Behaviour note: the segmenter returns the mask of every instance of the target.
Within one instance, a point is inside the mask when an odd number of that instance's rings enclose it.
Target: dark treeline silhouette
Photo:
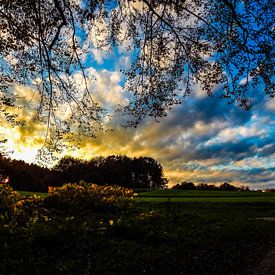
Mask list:
[[[82,160],[70,157],[63,157],[53,169],[57,173],[59,173],[61,183],[72,182],[76,182],[82,180],[89,182],[92,182],[103,185],[107,184],[116,185],[133,188],[164,188],[168,182],[166,178],[164,178],[163,169],[160,163],[149,157],[130,158],[130,157],[119,155],[114,155],[106,157],[97,157],[90,160]]]
[[[78,182],[82,180],[102,185],[118,185],[131,188],[164,188],[168,182],[163,173],[163,169],[160,163],[149,157],[132,158],[125,156],[117,156],[114,155],[106,157],[99,157],[89,160],[82,160],[70,157],[64,157],[51,169],[44,168],[33,164],[28,164],[23,161],[13,160],[0,155],[0,174],[3,179],[9,178],[9,183],[13,188],[18,190],[39,191],[43,192],[47,191],[48,186],[60,186],[65,183],[72,182]]]
[[[1,183],[5,183],[11,185],[14,189],[19,190],[34,191],[39,192],[47,191],[48,186],[54,186],[58,185],[56,179],[57,173],[54,171],[49,170],[51,169],[44,168],[34,164],[29,164],[21,160],[13,160],[4,156],[0,155],[0,177]]]
[[[183,183],[177,184],[172,187],[172,189],[181,190],[203,190],[222,191],[250,191],[250,190],[248,186],[243,186],[237,187],[226,182],[218,186],[217,186],[213,184],[201,183],[197,185],[196,185],[192,182],[188,182],[184,181]]]

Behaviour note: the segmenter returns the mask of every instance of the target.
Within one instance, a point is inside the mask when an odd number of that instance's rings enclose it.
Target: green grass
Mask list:
[[[204,191],[156,190],[142,193],[136,198],[138,202],[135,206],[120,214],[120,218],[103,230],[96,231],[92,225],[93,213],[85,212],[75,215],[74,219],[69,219],[66,214],[58,216],[57,210],[51,220],[36,224],[30,228],[22,228],[16,225],[12,231],[3,226],[0,232],[5,241],[0,243],[0,274],[41,274],[45,269],[50,274],[179,274],[253,274],[254,269],[265,255],[275,241],[275,223],[256,219],[260,217],[275,217],[275,193]],[[44,196],[48,193],[24,192],[19,193],[29,196],[34,194]],[[97,218],[104,219],[106,212]]]
[[[215,202],[220,203],[224,202],[229,203],[240,203],[244,202],[251,203],[255,203],[260,202],[265,203],[275,203],[275,193],[257,192],[249,192],[227,191],[189,190],[176,190],[169,189],[165,190],[156,190],[139,193],[138,197],[135,200],[139,202],[148,203],[165,203],[168,201],[172,203],[191,202]],[[47,193],[26,191],[18,191],[23,195],[30,196],[35,195],[43,197],[47,197]]]
[[[187,202],[240,202],[260,202],[275,203],[275,193],[250,192],[220,191],[210,191],[192,190],[188,191],[184,190],[173,190],[170,189],[166,190],[157,190],[145,192],[140,194],[137,198],[138,201],[147,203],[148,202],[158,203],[165,202],[169,201],[174,203]]]

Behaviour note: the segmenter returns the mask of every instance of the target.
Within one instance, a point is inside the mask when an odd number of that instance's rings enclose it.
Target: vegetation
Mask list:
[[[165,116],[174,105],[180,103],[183,96],[190,95],[193,83],[198,83],[210,96],[218,83],[223,92],[223,97],[232,102],[238,102],[244,109],[249,109],[251,94],[258,89],[258,84],[262,85],[264,93],[274,97],[273,68],[274,47],[272,1],[211,0],[184,1],[157,0],[82,0],[78,1],[60,0],[35,1],[31,0],[16,0],[12,1],[2,0],[0,4],[0,54],[0,105],[3,116],[11,123],[24,123],[24,121],[16,121],[16,112],[9,112],[10,107],[19,107],[10,89],[14,84],[30,86],[38,91],[39,96],[36,119],[44,121],[47,125],[46,138],[46,145],[56,150],[62,139],[70,139],[70,133],[77,128],[81,135],[95,135],[96,131],[102,128],[109,111],[95,101],[87,83],[91,80],[85,60],[92,64],[94,60],[88,56],[93,49],[106,51],[120,47],[130,50],[131,66],[125,70],[126,81],[125,90],[131,94],[129,103],[125,106],[118,106],[117,111],[132,115],[124,125],[135,125],[148,115],[157,118]],[[81,92],[74,76],[77,71],[81,76],[85,87]],[[71,110],[65,120],[63,116],[64,109]]]
[[[214,191],[189,191],[167,190],[157,191],[166,198],[164,202],[136,202],[131,198],[136,195],[132,190],[121,187],[92,185],[82,182],[78,184],[67,184],[61,187],[50,188],[47,198],[21,195],[7,186],[0,188],[0,231],[1,235],[0,250],[0,269],[4,274],[23,273],[33,273],[42,274],[46,269],[48,273],[107,274],[158,274],[162,273],[173,274],[250,274],[265,255],[275,237],[275,224],[258,218],[275,215],[275,202],[268,202],[269,194],[263,193],[259,194],[267,199],[267,202],[247,202],[244,193],[249,197],[253,192],[215,192],[216,196],[226,197],[239,194],[243,195],[241,203],[227,202],[200,202],[197,197],[193,202],[182,201],[177,203],[166,200],[169,192],[184,197],[184,193],[194,197],[197,194],[214,196]]]
[[[158,203],[175,202],[179,203],[192,202],[229,202],[250,203],[256,202],[271,203],[275,203],[275,194],[272,192],[258,192],[254,191],[250,192],[228,191],[216,191],[194,190],[174,190],[169,189],[167,190],[155,190],[147,192],[141,193],[137,199],[142,202]]]
[[[126,156],[114,156],[92,158],[90,161],[81,160],[69,157],[62,158],[53,169],[53,170],[58,172],[60,177],[59,182],[63,183],[71,181],[76,182],[82,180],[99,184],[118,185],[131,188],[146,188],[150,189],[155,188],[164,188],[169,181],[164,177],[162,165],[152,158],[148,157],[131,158]]]
[[[118,185],[131,188],[164,188],[168,182],[163,173],[163,169],[160,163],[149,157],[131,158],[124,156],[117,156],[99,157],[86,161],[69,157],[62,158],[51,170],[32,164],[28,164],[23,161],[12,160],[6,157],[0,156],[0,170],[3,180],[8,179],[11,186],[15,189],[20,190],[40,192],[46,192],[49,186],[60,186],[67,182],[78,182],[82,180],[95,183],[101,185]]]
[[[224,183],[219,186],[211,184],[203,183],[196,185],[192,182],[182,182],[182,183],[174,185],[172,188],[172,189],[181,190],[210,190],[214,191],[218,190],[223,191],[250,191],[248,186],[245,186],[237,187],[228,183]]]
[[[168,112],[186,96],[190,94],[195,83],[211,97],[217,86],[221,91],[221,98],[238,104],[247,111],[250,107],[252,99],[259,90],[270,97],[274,97],[274,39],[273,0],[198,0],[194,1],[174,0],[0,0],[0,118],[14,126],[27,126],[22,108],[26,108],[30,121],[39,123],[39,133],[46,138],[39,154],[47,159],[63,149],[64,144],[78,144],[79,138],[85,136],[94,137],[98,130],[110,130],[116,119],[126,127],[135,126],[148,116],[157,119],[167,116]],[[232,185],[226,183],[217,188],[203,184],[196,186],[192,183],[183,183],[170,190],[159,190],[143,193],[138,198],[132,188],[154,188],[163,189],[167,184],[161,165],[152,158],[129,158],[125,156],[100,157],[87,162],[71,158],[63,158],[52,170],[5,158],[0,155],[0,274],[145,274],[250,274],[275,240],[275,224],[263,218],[275,216],[275,193],[240,192]],[[94,98],[91,87],[93,59],[91,53],[99,50],[106,52],[114,51],[119,59],[121,51],[129,50],[130,67],[121,69],[125,76],[120,79],[125,91],[125,104],[113,107],[100,105]],[[33,90],[33,95],[19,98],[15,88],[23,87]],[[21,190],[38,191],[48,191],[47,195],[16,192],[13,188]],[[6,137],[0,136],[0,149],[5,150]],[[30,134],[33,127],[25,127]]]

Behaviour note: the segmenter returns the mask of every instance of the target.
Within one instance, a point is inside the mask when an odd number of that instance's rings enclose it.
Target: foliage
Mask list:
[[[218,186],[218,185],[209,184],[205,183],[199,183],[201,184],[196,185],[192,182],[186,182],[184,181],[183,183],[177,184],[172,187],[172,189],[179,190],[201,190],[224,191],[250,191],[250,190],[248,186],[243,186],[237,187],[231,184],[227,183],[226,182]]]
[[[15,160],[0,155],[0,165],[1,173],[7,177],[8,177],[9,181],[7,184],[11,185],[14,189],[19,190],[27,190],[47,192],[47,186],[52,185],[57,185],[58,183],[57,174],[56,176],[55,172],[43,167],[33,164],[29,164],[23,161]]]
[[[100,184],[118,185],[131,188],[164,188],[168,182],[164,176],[161,164],[152,158],[147,157],[131,158],[126,156],[116,155],[105,157],[100,157],[94,158],[89,161],[85,161],[69,157],[63,157],[53,169],[60,173],[62,183],[70,181],[68,180],[77,181],[84,180],[89,182],[93,182]]]
[[[13,190],[10,186],[6,185],[2,185],[4,186],[0,186],[0,214],[2,219],[6,220],[10,218],[13,213],[13,208],[16,203],[22,199],[22,196],[18,192]]]
[[[43,221],[47,211],[43,205],[43,201],[40,197],[35,195],[31,197],[26,197],[22,195],[18,192],[13,190],[10,186],[6,185],[0,188],[0,211],[3,223],[8,227],[14,228],[17,226],[30,226],[34,224],[38,221],[42,219]]]
[[[182,183],[174,185],[172,188],[172,189],[183,190],[195,190],[196,188],[195,184],[192,182],[182,182]]]
[[[131,208],[132,198],[136,195],[133,190],[117,186],[99,186],[82,182],[78,184],[66,184],[61,187],[50,187],[48,196],[44,197],[36,196],[24,196],[15,191],[10,187],[6,186],[0,189],[0,226],[12,232],[16,232],[23,229],[27,230],[39,230],[42,226],[42,231],[49,226],[65,222],[79,223],[88,230],[99,232],[116,223],[124,216],[123,212],[127,213]]]
[[[38,273],[87,274],[162,274],[179,274],[183,272],[187,274],[250,274],[269,248],[270,243],[274,237],[275,223],[266,222],[256,219],[274,211],[274,203],[254,203],[246,204],[221,202],[221,203],[167,203],[143,203],[131,208],[127,207],[119,211],[109,208],[96,213],[79,208],[78,214],[73,216],[68,212],[48,207],[44,200],[38,200],[21,196],[19,201],[23,198],[26,202],[18,204],[19,216],[28,212],[27,208],[31,206],[29,199],[33,200],[33,206],[38,205],[44,216],[35,221],[23,223],[0,223],[1,240],[0,245],[0,271],[5,274],[27,274]],[[82,182],[77,187],[69,184],[63,187],[51,189],[52,194],[59,201],[63,200],[72,205],[69,189],[77,196],[73,200],[82,200],[81,193],[87,195],[88,189],[94,189],[103,199],[108,193],[115,196],[125,195],[127,199],[132,191],[122,188],[113,188],[93,185]],[[45,208],[49,211],[45,216]],[[13,190],[9,189],[10,195]]]
[[[0,155],[0,169],[2,177],[10,179],[8,183],[15,189],[22,191],[26,191],[47,192],[49,186],[60,186],[65,183],[70,182],[78,182],[82,180],[102,185],[117,185],[132,188],[164,188],[168,182],[163,173],[163,169],[160,163],[153,159],[148,157],[130,158],[126,156],[118,156],[98,157],[87,161],[69,157],[62,158],[51,170],[34,164],[28,164],[23,161],[13,160]]]
[[[80,184],[71,184],[73,183],[66,184],[61,187],[49,187],[48,196],[44,200],[46,207],[54,208],[59,211],[61,211],[68,215],[72,214],[79,215],[83,212],[88,211],[92,213],[103,213],[104,211],[108,212],[116,210],[119,205],[121,205],[121,199],[130,198],[134,196],[134,193],[132,189],[125,188],[117,186],[99,186],[95,184],[88,184],[84,182]]]
[[[15,84],[32,86],[37,89],[41,98],[36,118],[45,121],[48,129],[46,135],[46,145],[52,148],[57,147],[62,139],[70,138],[70,131],[77,129],[81,135],[94,135],[102,126],[108,113],[94,101],[87,84],[90,79],[82,61],[93,48],[108,50],[120,46],[132,49],[132,64],[125,74],[127,78],[124,89],[131,93],[129,104],[119,108],[122,112],[133,115],[126,125],[136,126],[144,117],[149,116],[156,118],[166,116],[169,110],[191,92],[192,84],[197,82],[210,96],[218,83],[224,92],[223,97],[230,101],[237,101],[245,110],[250,108],[250,91],[258,91],[258,84],[263,86],[263,92],[274,97],[273,69],[274,49],[272,0],[257,1],[223,0],[172,1],[164,0],[104,0],[96,1],[86,0],[74,1],[64,0],[28,1],[16,0],[12,1],[2,0],[0,4],[0,52],[0,81],[2,113],[7,120],[14,123],[16,119],[6,109],[16,105],[9,88]],[[81,72],[85,90],[81,93],[73,77],[76,71]],[[65,106],[71,111],[65,120],[60,108]]]
[[[31,197],[24,197],[20,200],[13,204],[13,214],[12,218],[11,223],[14,226],[19,226],[28,227],[34,225],[35,223],[47,220],[48,210],[44,208],[44,203],[42,198],[38,196],[35,195]]]

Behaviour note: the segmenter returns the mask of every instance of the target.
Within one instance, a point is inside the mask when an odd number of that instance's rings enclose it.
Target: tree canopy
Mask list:
[[[80,160],[70,157],[61,158],[53,170],[60,173],[60,177],[59,182],[64,183],[72,181],[74,182],[78,182],[82,180],[99,184],[112,185],[118,185],[131,188],[162,188],[166,187],[168,180],[164,177],[162,165],[152,158],[148,157],[131,158],[123,155],[113,155],[106,157],[100,157],[94,158],[89,161]]]
[[[126,114],[129,119],[125,126],[135,126],[146,116],[157,118],[165,116],[170,109],[192,91],[192,85],[197,84],[211,96],[216,87],[223,90],[223,96],[230,102],[236,102],[245,109],[249,109],[253,93],[261,86],[262,93],[274,97],[273,69],[274,51],[274,25],[273,21],[274,7],[272,0],[195,0],[55,0],[0,0],[0,105],[3,116],[11,123],[16,123],[16,117],[8,112],[6,108],[17,105],[10,88],[16,85],[26,85],[38,91],[40,102],[37,107],[37,119],[45,122],[47,126],[46,142],[52,146],[59,139],[75,131],[85,135],[95,135],[97,130],[102,128],[109,113],[97,103],[87,85],[90,79],[83,61],[92,47],[108,50],[115,49],[123,44],[132,54],[131,67],[125,71],[126,78],[124,89],[131,94],[125,106],[118,106],[117,110]],[[82,93],[74,79],[75,72],[81,72],[85,88]],[[65,119],[61,109],[66,106],[71,110]]]
[[[100,157],[94,158],[88,161],[69,157],[64,157],[51,169],[44,168],[33,164],[28,164],[23,161],[14,160],[4,157],[0,153],[0,183],[7,184],[18,190],[38,191],[47,192],[49,186],[60,186],[63,184],[71,182],[76,183],[82,181],[104,185],[115,185],[132,188],[150,189],[155,188],[161,189],[167,187],[168,181],[164,176],[162,165],[154,159],[147,157],[132,158],[125,156],[118,156],[114,155],[106,157]]]

